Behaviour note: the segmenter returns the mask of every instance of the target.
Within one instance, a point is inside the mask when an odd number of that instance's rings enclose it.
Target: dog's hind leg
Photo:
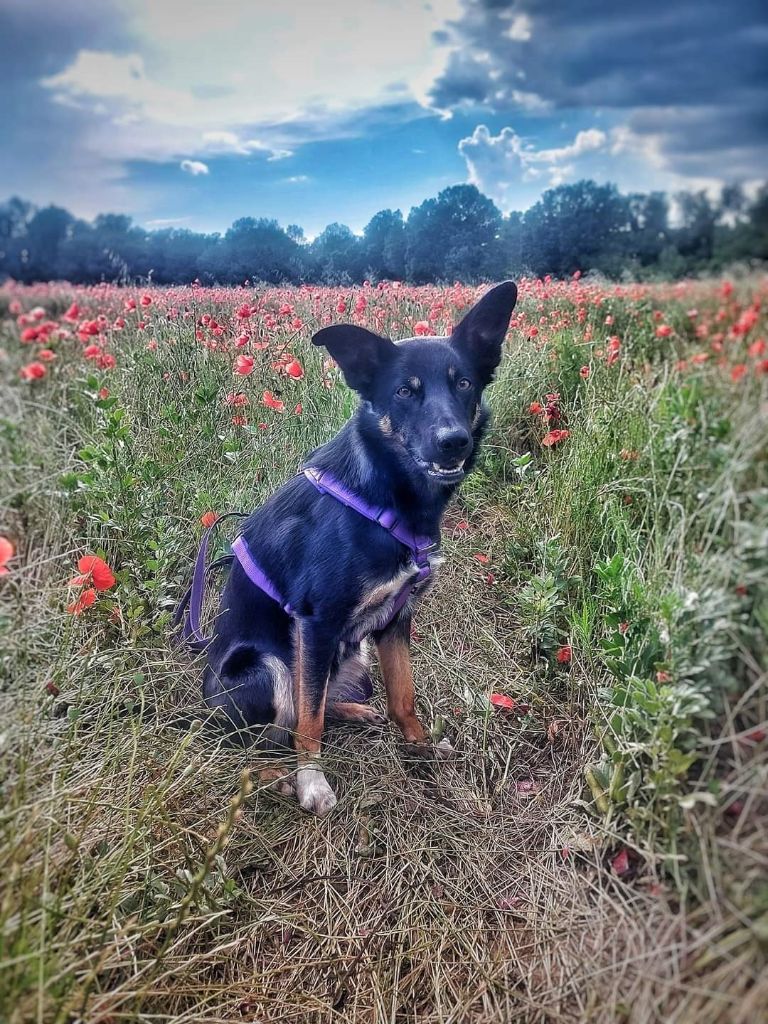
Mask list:
[[[269,745],[285,745],[288,731],[295,725],[291,674],[287,665],[276,656],[263,654],[248,645],[238,645],[223,658],[218,673],[210,665],[205,672],[203,688],[205,700],[210,708],[222,709],[232,730],[245,742],[251,742],[256,738],[268,741]]]
[[[353,702],[336,702],[327,706],[326,717],[331,721],[353,722],[380,727],[385,726],[387,719],[370,705]]]

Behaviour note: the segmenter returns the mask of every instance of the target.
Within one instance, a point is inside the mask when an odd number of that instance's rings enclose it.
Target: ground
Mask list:
[[[0,858],[0,1018],[12,1022],[479,1022],[755,1022],[768,1001],[768,809],[767,706],[768,544],[766,279],[616,286],[576,277],[569,282],[523,281],[499,376],[489,395],[495,418],[480,464],[446,514],[441,578],[416,621],[413,650],[420,713],[457,748],[452,762],[410,760],[392,728],[330,727],[323,757],[340,803],[325,820],[311,817],[258,781],[254,752],[222,743],[200,701],[200,663],[171,643],[170,621],[203,531],[224,511],[251,508],[296,470],[304,453],[331,435],[351,412],[355,400],[309,337],[320,326],[348,318],[395,337],[446,333],[483,288],[370,287],[351,289],[5,287],[0,293],[0,622],[2,794]],[[225,524],[214,532],[222,552],[233,531]]]

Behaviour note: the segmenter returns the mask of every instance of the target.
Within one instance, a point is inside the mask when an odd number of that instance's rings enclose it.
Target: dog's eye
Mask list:
[[[464,377],[458,380],[456,386],[458,390],[465,391],[473,387],[471,382],[468,378]]]
[[[412,396],[413,392],[409,386],[403,385],[397,389],[396,393],[398,397],[403,398],[409,398]]]

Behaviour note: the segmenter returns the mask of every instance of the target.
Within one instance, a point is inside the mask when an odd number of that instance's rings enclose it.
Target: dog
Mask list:
[[[259,730],[274,744],[292,741],[299,761],[294,783],[300,806],[320,816],[329,812],[337,801],[319,762],[325,717],[383,725],[385,720],[365,702],[372,696],[368,649],[370,639],[375,645],[386,694],[387,711],[408,744],[425,753],[430,750],[429,735],[417,716],[410,653],[411,621],[417,605],[435,581],[442,512],[461,481],[472,468],[490,416],[482,394],[494,376],[517,297],[516,285],[509,280],[492,288],[472,307],[448,337],[410,338],[395,342],[354,324],[326,326],[313,336],[313,344],[325,347],[360,400],[357,411],[336,436],[308,456],[306,470],[287,482],[247,519],[233,547],[236,554],[225,586],[204,673],[204,696],[208,707],[221,709],[236,729]]]

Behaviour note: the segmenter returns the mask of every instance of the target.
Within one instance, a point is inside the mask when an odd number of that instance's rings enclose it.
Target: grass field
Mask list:
[[[3,288],[0,292],[0,634],[1,662],[0,1020],[10,1022],[394,1022],[756,1022],[768,1003],[768,564],[768,280],[646,286],[524,281],[497,381],[489,393],[495,420],[478,467],[444,518],[445,565],[415,624],[414,663],[421,712],[457,747],[454,761],[438,765],[405,760],[394,732],[330,728],[324,754],[340,805],[323,821],[258,787],[253,753],[225,745],[209,726],[200,698],[200,665],[171,645],[172,608],[187,584],[205,513],[252,508],[295,471],[307,451],[331,436],[355,406],[337,371],[308,340],[323,325],[348,318],[394,337],[446,332],[482,288],[234,289]],[[115,575],[97,578],[86,555],[102,556]]]

